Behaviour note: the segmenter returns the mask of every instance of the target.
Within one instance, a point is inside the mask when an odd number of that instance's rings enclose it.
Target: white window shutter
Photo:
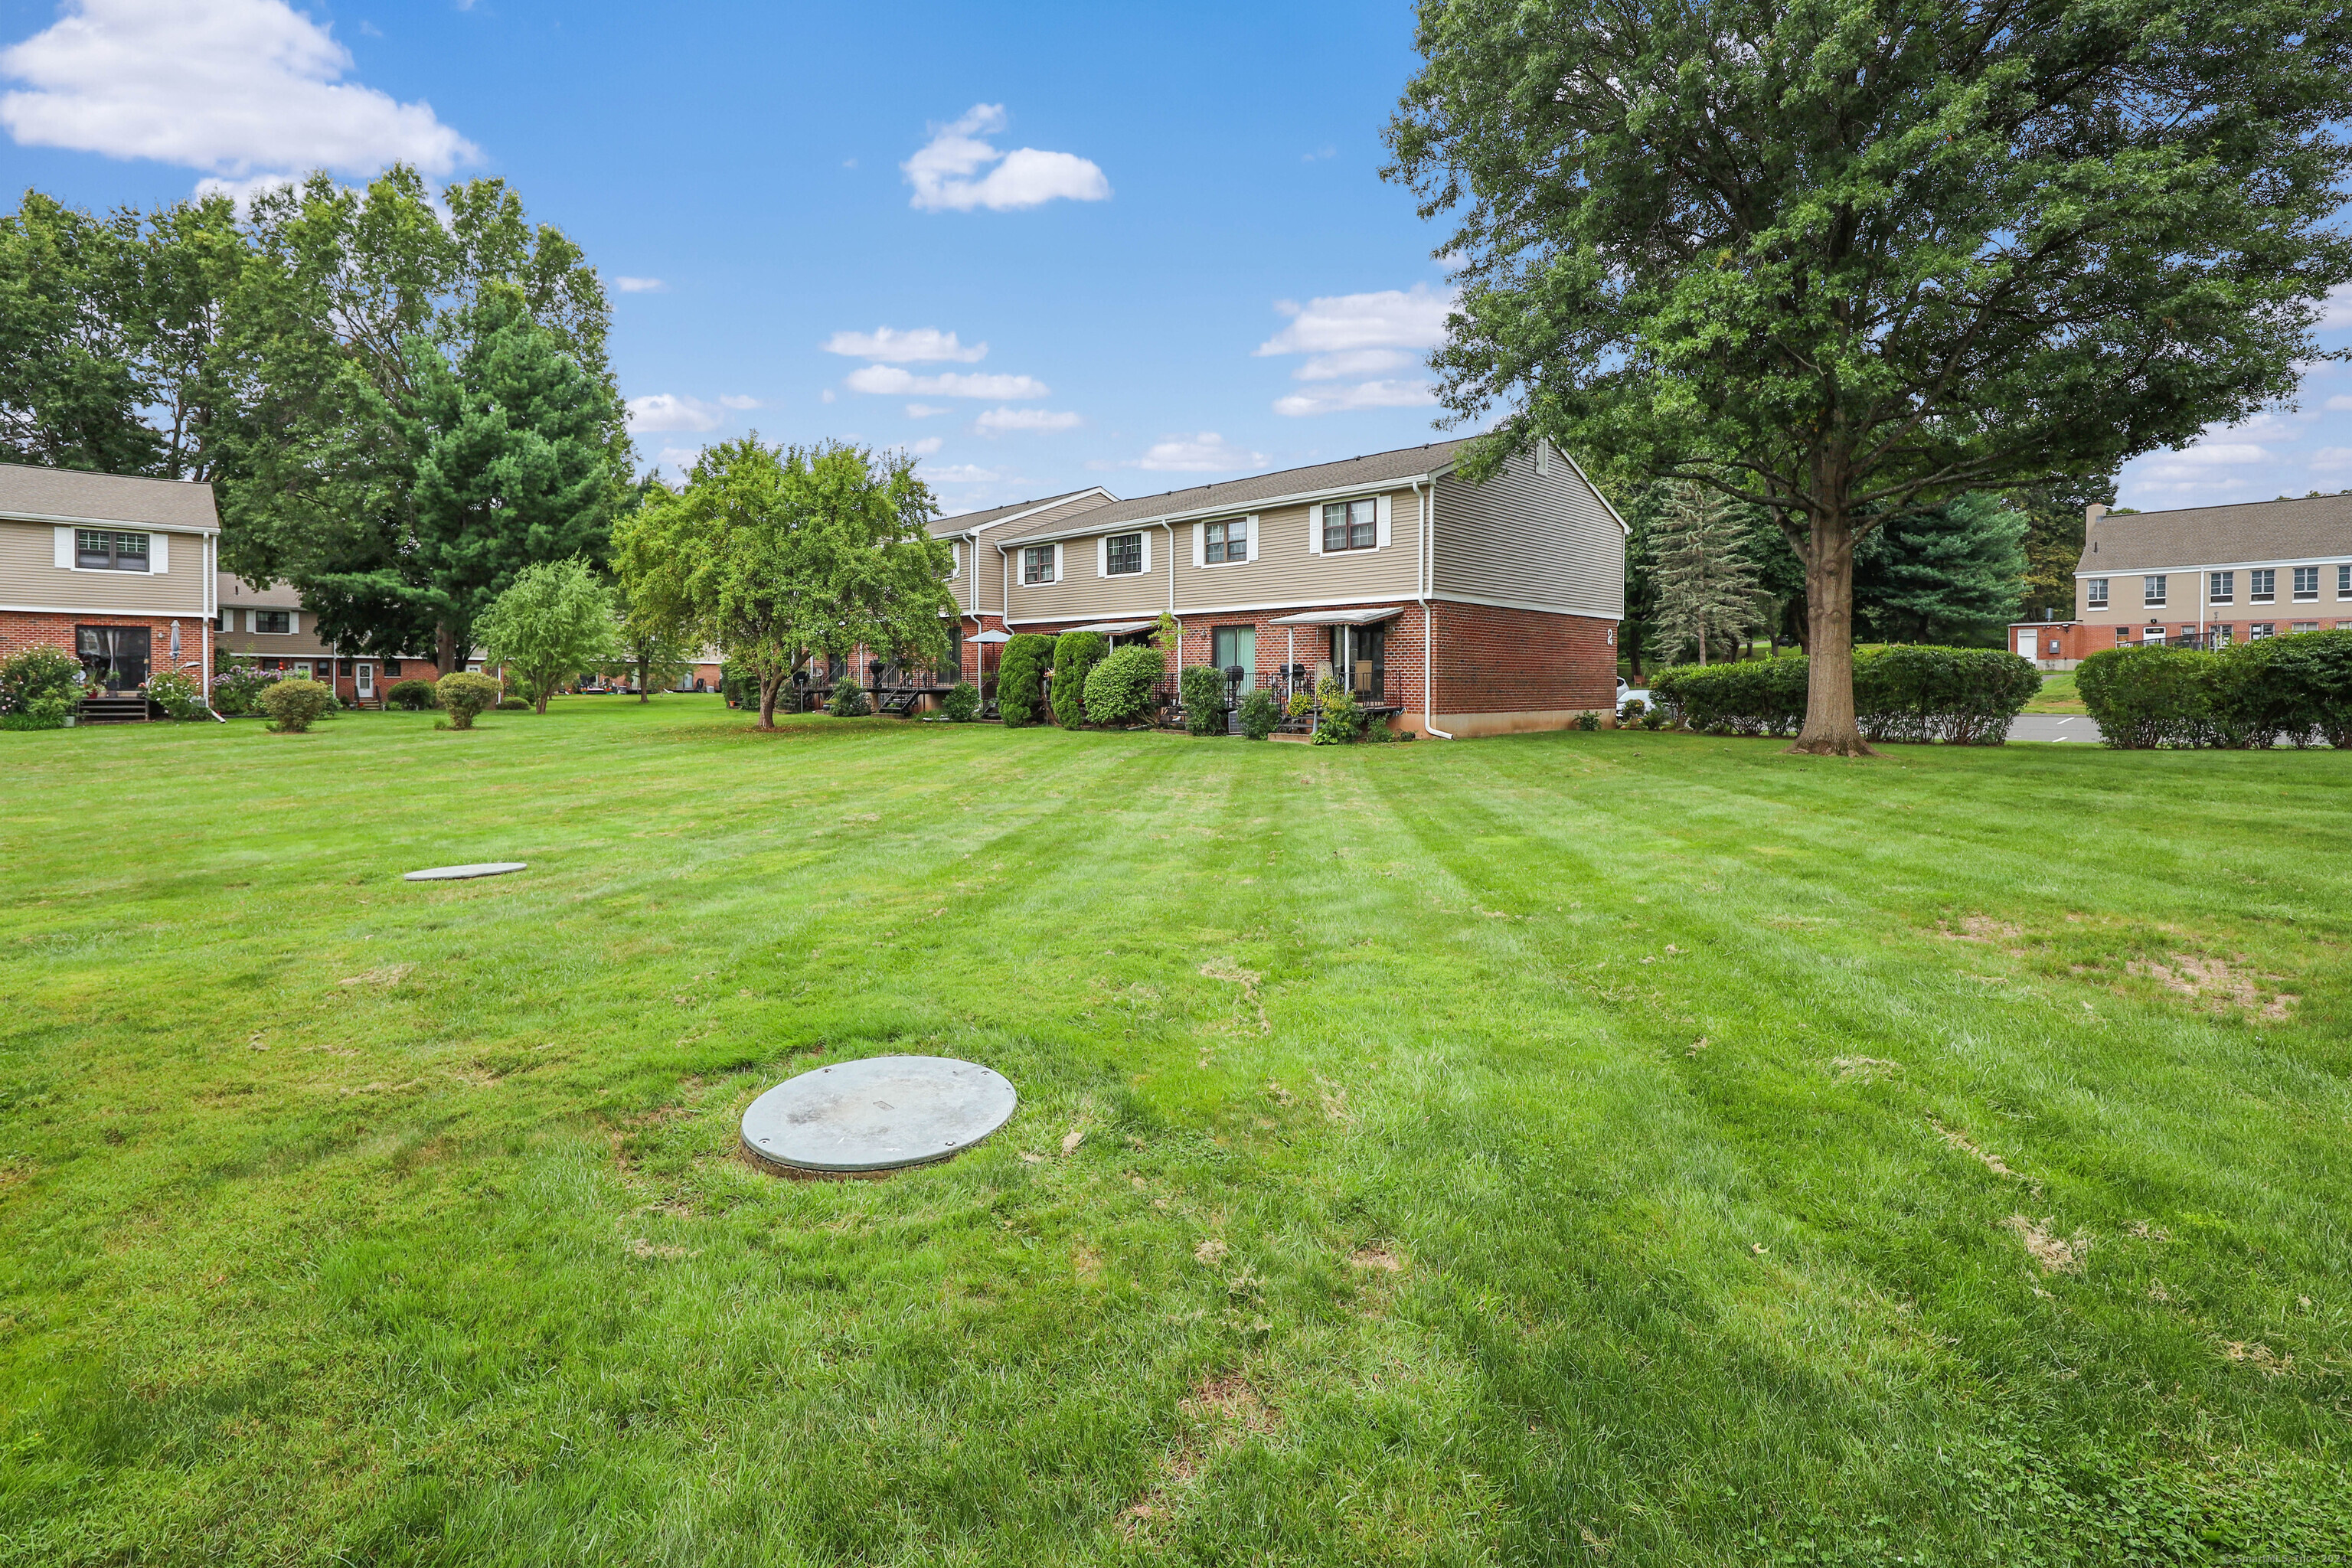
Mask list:
[[[1319,556],[1323,553],[1323,504],[1312,503],[1307,509],[1309,554]]]
[[[72,569],[76,560],[75,530],[68,526],[56,526],[53,530],[54,564],[60,569]]]
[[[961,577],[962,566],[962,555],[961,542],[950,540],[951,560],[950,581]]]
[[[1099,536],[1097,540],[1097,577],[1108,577],[1108,536]]]
[[[150,572],[153,574],[163,574],[169,572],[168,535],[161,533],[150,534]]]
[[[1141,569],[1146,575],[1152,571],[1151,552],[1151,530],[1146,529],[1139,532]]]
[[[1052,567],[1052,582],[1058,584],[1064,578],[1064,545],[1058,542],[1052,545],[1053,553]]]
[[[300,629],[301,612],[290,610],[288,614],[288,629],[289,633],[299,633]]]
[[[1246,541],[1245,560],[1254,563],[1258,557],[1258,546],[1259,519],[1256,514],[1251,514],[1244,520],[1247,531]]]
[[[1376,499],[1376,514],[1377,525],[1376,546],[1382,549],[1389,548],[1391,541],[1391,496],[1383,493]]]
[[[1208,524],[1197,521],[1192,527],[1192,559],[1194,567],[1198,569],[1205,566],[1205,531]]]

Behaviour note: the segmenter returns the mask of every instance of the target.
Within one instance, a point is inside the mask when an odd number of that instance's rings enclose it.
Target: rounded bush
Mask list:
[[[845,674],[835,682],[825,710],[831,716],[841,718],[863,717],[870,714],[871,709],[866,693],[852,675]]]
[[[398,681],[385,690],[383,700],[386,706],[412,711],[420,711],[431,709],[438,704],[433,682],[411,677]]]
[[[305,733],[314,722],[336,707],[331,690],[324,684],[309,679],[290,679],[270,683],[257,697],[258,705],[273,721],[271,728],[280,733]]]
[[[42,647],[30,648],[0,664],[0,713],[22,714],[34,712],[34,705],[46,697],[62,697],[65,705],[58,710],[59,717],[75,701],[83,673],[79,660],[59,648]]]
[[[981,702],[978,688],[971,682],[959,681],[941,700],[941,713],[949,721],[961,723],[975,721],[980,715]]]
[[[1134,725],[1148,720],[1156,704],[1156,688],[1165,673],[1164,658],[1157,648],[1143,645],[1132,645],[1114,650],[1089,669],[1085,687],[1085,712],[1089,722],[1108,726]]]
[[[1044,707],[1043,688],[1045,672],[1050,666],[1055,639],[1040,634],[1014,634],[1003,646],[999,669],[997,700],[1000,719],[1009,728],[1024,727],[1040,721]]]
[[[2268,748],[2283,739],[2301,747],[2324,739],[2333,745],[2352,748],[2352,630],[2301,633],[2243,644],[2211,652],[2152,645],[2102,650],[2078,666],[2076,688],[2107,745],[2119,749],[2166,747]]]
[[[163,670],[152,675],[146,685],[146,694],[173,720],[187,721],[206,717],[209,713],[201,689],[193,678],[178,670]]]
[[[1283,705],[1269,689],[1258,689],[1244,694],[1239,707],[1240,724],[1244,739],[1264,742],[1279,727],[1284,716]]]
[[[495,705],[497,711],[527,711],[532,710],[532,703],[521,698],[509,696],[502,699]]]
[[[502,700],[499,683],[485,675],[466,671],[457,671],[440,678],[434,685],[440,705],[448,714],[448,727],[457,730],[470,730],[476,716],[498,704]]]
[[[1180,679],[1186,730],[1194,736],[1223,735],[1227,730],[1225,703],[1228,684],[1222,670],[1212,665],[1196,665],[1184,668]]]
[[[1097,632],[1073,631],[1063,633],[1055,645],[1052,667],[1052,703],[1055,719],[1064,728],[1076,729],[1088,719],[1084,704],[1086,682],[1094,666],[1108,654],[1108,638]]]
[[[1853,677],[1857,724],[1868,741],[1990,744],[2005,743],[2009,723],[2040,689],[2041,676],[2030,661],[2005,650],[1898,646],[1856,652]],[[1675,668],[1659,673],[1652,682],[1653,709],[1641,714],[1631,701],[1621,713],[1621,723],[1639,721],[1643,728],[1659,728],[1671,717],[1696,732],[1738,735],[1790,735],[1802,727],[1811,666],[1801,653],[1763,659]]]

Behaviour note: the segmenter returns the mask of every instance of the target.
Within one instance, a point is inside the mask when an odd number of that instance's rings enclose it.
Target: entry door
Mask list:
[[[1383,692],[1384,627],[1377,625],[1365,626],[1335,626],[1330,628],[1330,661],[1342,682],[1356,695],[1379,700]]]
[[[147,627],[81,626],[77,628],[78,653],[89,684],[109,691],[131,691],[144,683],[150,672],[152,633]]]
[[[1239,666],[1244,672],[1238,689],[1244,692],[1255,689],[1255,626],[1217,627],[1213,629],[1212,663],[1221,670]]]
[[[2029,630],[2017,633],[2017,652],[2020,656],[2032,659],[2036,656],[2036,633]]]
[[[355,689],[357,698],[362,700],[373,700],[374,693],[374,665],[366,661],[361,661],[355,665]]]

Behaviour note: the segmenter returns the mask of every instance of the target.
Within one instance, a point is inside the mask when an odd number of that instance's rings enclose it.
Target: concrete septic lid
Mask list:
[[[405,872],[404,879],[411,881],[425,881],[449,879],[467,879],[508,874],[527,868],[527,863],[510,862],[488,862],[429,868]]]
[[[1017,1106],[1017,1094],[1009,1080],[986,1067],[957,1059],[915,1056],[884,1056],[835,1064],[800,1074],[761,1095],[748,1109],[742,1121],[741,1144],[755,1159],[788,1169],[845,1173],[886,1170],[945,1159],[986,1138],[1007,1121]]]

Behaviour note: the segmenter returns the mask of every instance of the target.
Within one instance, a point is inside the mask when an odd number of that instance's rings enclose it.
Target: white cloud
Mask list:
[[[1089,465],[1097,467],[1132,467],[1150,471],[1195,472],[1227,472],[1262,467],[1269,460],[1265,455],[1236,447],[1217,433],[1202,431],[1194,435],[1171,435],[1152,445],[1140,458],[1115,464]]]
[[[1353,381],[1356,384],[1285,396],[1273,405],[1276,412],[1296,417],[1352,409],[1428,405],[1436,400],[1428,384],[1392,375],[1415,363],[1417,353],[1444,342],[1445,317],[1456,303],[1455,292],[1422,283],[1409,289],[1312,299],[1304,305],[1278,300],[1276,308],[1292,320],[1254,352],[1256,356],[1308,355],[1293,378],[1308,383]]]
[[[616,291],[624,294],[637,293],[656,293],[668,291],[668,285],[661,279],[625,276],[618,276],[614,279],[614,285]]]
[[[661,450],[653,465],[657,470],[665,469],[682,479],[701,457],[701,449],[666,446]]]
[[[68,0],[64,14],[49,28],[0,53],[0,74],[24,86],[0,97],[0,122],[19,143],[154,160],[240,178],[257,171],[331,170],[370,174],[396,160],[437,175],[479,155],[478,148],[439,120],[424,100],[402,104],[380,90],[341,79],[355,62],[323,26],[278,0]]]
[[[1026,401],[1048,396],[1048,387],[1029,375],[950,373],[933,376],[918,376],[894,366],[869,365],[850,373],[844,383],[853,391],[873,395],[939,396],[998,400]]]
[[[848,331],[837,331],[822,346],[824,352],[881,363],[901,363],[947,361],[973,363],[985,357],[989,346],[984,342],[967,346],[961,343],[956,333],[930,328],[900,331],[883,326],[871,334]]]
[[[2317,326],[2322,329],[2352,327],[2352,285],[2339,285],[2329,289],[2323,300],[2324,310]]]
[[[908,417],[920,419],[952,413],[951,406],[919,403],[910,403],[905,406]]]
[[[980,414],[973,427],[982,435],[992,436],[1018,431],[1046,433],[1062,431],[1076,427],[1084,422],[1077,413],[999,407]]]
[[[2352,468],[2352,447],[2320,447],[2314,455],[2308,467],[2314,474],[2336,474]]]
[[[906,444],[906,450],[918,457],[925,457],[933,455],[940,451],[943,445],[943,438],[937,437],[929,437]]]
[[[1059,198],[1086,201],[1105,200],[1112,194],[1107,178],[1097,163],[1074,154],[1025,148],[1004,153],[979,137],[1002,132],[1007,123],[1003,105],[979,104],[950,123],[934,126],[932,139],[900,166],[915,191],[910,205],[922,210],[1013,210],[1037,205]],[[985,167],[987,174],[974,178]]]
[[[296,183],[292,176],[282,174],[266,174],[241,180],[207,177],[197,182],[194,194],[198,200],[216,195],[228,196],[242,216],[249,216],[255,198],[268,192],[291,186]]]
[[[2336,395],[2327,399],[2323,406],[2329,412],[2352,412],[2352,395]]]
[[[696,399],[665,393],[627,399],[627,419],[631,432],[702,432],[713,429],[722,422],[719,411]]]
[[[836,395],[831,388],[822,389],[821,395],[821,402],[824,404],[834,404],[836,400]]]
[[[1366,408],[1424,406],[1437,402],[1433,389],[1425,383],[1397,380],[1374,380],[1309,395],[1300,394],[1278,398],[1273,405],[1276,413],[1290,416],[1301,416]]]
[[[993,483],[1006,477],[1002,471],[971,465],[950,465],[924,469],[923,477],[929,481],[953,484]]]
[[[743,395],[723,395],[717,400],[720,405],[730,410],[744,411],[758,409],[765,405],[761,400]]]

